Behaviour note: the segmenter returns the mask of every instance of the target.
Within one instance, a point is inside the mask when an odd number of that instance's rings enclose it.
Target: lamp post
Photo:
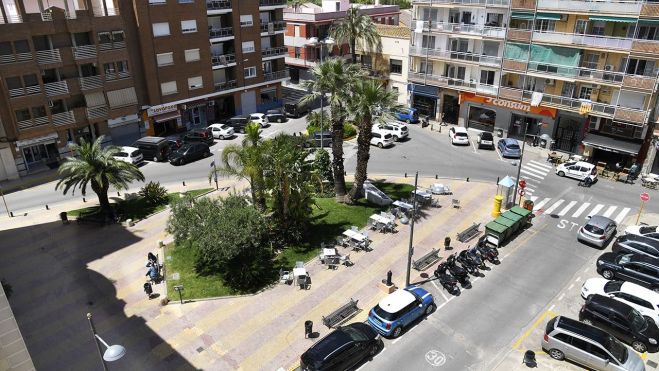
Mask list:
[[[313,46],[315,47],[320,45],[320,63],[323,64],[323,46],[326,45],[330,45],[330,46],[334,44],[334,39],[328,36],[325,40],[320,40],[316,37],[311,37],[309,42],[307,45]],[[320,141],[321,149],[325,148],[324,147],[323,120],[324,122],[324,92],[321,91],[320,106],[321,111],[320,112]]]
[[[417,200],[416,202],[418,187],[418,170],[415,176],[413,203],[411,222],[410,229],[410,234],[408,250],[408,255],[406,275],[406,287],[410,285],[410,278],[412,261],[413,249],[413,241],[414,227],[417,209]]]
[[[126,354],[126,350],[123,346],[119,345],[109,345],[98,335],[97,335],[92,321],[92,317],[91,313],[87,313],[87,316],[94,341],[96,345],[101,361],[104,371],[108,370],[105,362],[112,362],[120,359]],[[106,348],[105,352],[102,352],[100,347],[99,342],[103,344]]]
[[[518,169],[516,179],[514,191],[514,196],[516,199],[518,190],[518,186],[520,179],[520,175],[521,171],[524,152],[526,140],[526,137],[529,124],[525,123],[524,133],[523,138],[523,144],[519,161]],[[542,123],[542,121],[536,124],[541,127]],[[521,196],[520,198],[520,203],[521,201]]]

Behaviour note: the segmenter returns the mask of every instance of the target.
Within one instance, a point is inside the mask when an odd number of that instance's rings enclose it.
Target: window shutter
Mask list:
[[[96,92],[94,93],[84,94],[84,96],[86,103],[87,107],[94,107],[106,105],[105,95],[101,92]]]
[[[130,87],[124,89],[116,90],[107,92],[108,101],[111,108],[137,104],[137,100],[136,93],[134,87]]]
[[[165,36],[170,35],[170,31],[169,24],[166,22],[162,23],[156,23],[152,24],[154,37]]]

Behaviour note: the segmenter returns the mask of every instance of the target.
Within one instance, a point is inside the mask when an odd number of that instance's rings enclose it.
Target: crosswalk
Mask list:
[[[563,218],[586,218],[593,215],[600,215],[611,218],[617,223],[621,223],[630,212],[632,208],[626,207],[622,207],[615,205],[595,204],[586,202],[570,201],[561,199],[557,200],[552,200],[552,198],[545,198],[541,199],[535,196],[531,196],[526,198],[534,202],[534,212],[540,211],[544,214],[556,215]]]
[[[528,198],[532,196],[535,193],[543,179],[553,170],[553,166],[536,161],[530,161],[522,165],[520,172],[520,178],[522,178],[526,181],[527,185],[525,189],[525,196]]]

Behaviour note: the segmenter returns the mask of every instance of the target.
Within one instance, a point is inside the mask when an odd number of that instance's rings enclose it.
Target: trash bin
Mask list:
[[[313,322],[309,320],[307,320],[304,322],[305,334],[305,338],[307,338],[311,337],[313,328]]]
[[[60,218],[63,224],[67,224],[69,223],[68,218],[67,212],[60,212]]]
[[[534,202],[530,200],[525,200],[523,204],[524,209],[526,209],[530,211],[533,211],[534,206]]]

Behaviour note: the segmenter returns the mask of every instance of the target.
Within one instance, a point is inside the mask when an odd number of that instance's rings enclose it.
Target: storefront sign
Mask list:
[[[511,100],[480,96],[472,93],[460,93],[460,102],[468,101],[485,104],[498,107],[506,108],[519,111],[528,112],[534,114],[551,117],[552,119],[556,117],[557,112],[555,108],[541,107],[543,106],[535,107],[531,106],[531,105]]]
[[[154,106],[147,109],[148,116],[151,117],[166,113],[172,112],[177,110],[177,104],[163,104],[165,105]]]

